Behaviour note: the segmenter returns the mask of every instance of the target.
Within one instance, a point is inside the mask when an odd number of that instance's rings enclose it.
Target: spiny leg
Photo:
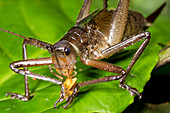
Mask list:
[[[107,1],[108,0],[103,0],[103,9],[107,9],[108,6]]]
[[[106,49],[101,52],[102,55],[101,55],[100,59],[107,58],[109,56],[111,56],[115,53],[120,52],[118,51],[122,50],[127,47],[137,42],[142,40],[143,39],[150,38],[150,32],[146,31],[144,32],[142,32],[134,35],[130,37],[126,40],[112,46]]]
[[[136,92],[139,96],[139,94],[138,91],[136,89],[132,88],[126,84],[124,83],[128,74],[133,66],[139,58],[144,50],[148,44],[150,40],[150,34],[148,34],[148,35],[141,45],[140,46],[134,55],[134,56],[126,71],[125,77],[124,75],[120,80],[120,87],[124,88],[131,92],[131,95],[135,95]],[[141,94],[139,97],[139,100],[142,96]]]
[[[133,66],[139,58],[144,50],[148,44],[150,40],[150,33],[146,31],[141,33],[140,33],[133,36],[125,41],[111,47],[113,49],[108,48],[110,49],[105,50],[105,53],[104,51],[102,52],[106,55],[107,53],[107,55],[112,54],[119,51],[125,47],[129,47],[128,46],[133,44],[134,43],[143,39],[145,39],[138,49],[134,55],[134,56],[126,71],[126,73],[120,80],[120,87],[121,87],[128,90],[131,94],[132,95],[133,95],[137,94],[139,97],[140,99],[142,96],[136,89],[131,87],[126,84],[125,83],[126,78],[130,71]],[[109,52],[110,50],[110,54]]]
[[[122,37],[123,37],[127,21],[129,6],[129,4],[130,0],[119,0],[119,3],[113,15],[112,16],[110,24],[111,26],[109,30],[108,41],[109,44],[111,45],[121,42]]]
[[[16,98],[20,99],[24,101],[26,101],[30,98],[29,93],[28,79],[27,76],[28,76],[32,77],[35,76],[34,78],[40,79],[48,81],[55,83],[59,83],[61,81],[57,81],[53,79],[46,77],[44,77],[40,75],[33,73],[28,73],[29,72],[27,68],[27,66],[31,66],[32,65],[28,63],[30,61],[25,61],[27,62],[27,65],[25,65],[23,70],[17,68],[21,67],[23,66],[19,66],[23,64],[21,64],[17,67],[18,66],[14,67],[14,66],[16,62],[11,63],[10,65],[11,69],[17,73],[19,73],[23,75],[25,74],[25,76],[27,71],[27,74],[28,75],[24,77],[25,83],[25,96],[14,93],[7,93],[6,96],[11,95],[12,98]],[[24,38],[23,47],[23,59],[26,60],[27,60],[27,57],[26,44],[28,44],[32,46],[40,47],[40,48],[48,50],[50,54],[53,50],[53,45],[50,44],[39,40],[33,38],[29,38],[18,34],[13,32],[2,29],[0,29],[2,31],[18,36],[22,38]],[[42,65],[47,65],[45,61],[44,61],[45,63],[43,64],[39,64]],[[40,65],[38,64],[39,62],[38,63],[34,65],[36,66]],[[23,63],[22,61],[19,62]]]
[[[29,100],[30,95],[29,94],[29,89],[28,78],[29,77],[25,76],[24,77],[25,81],[24,79],[25,83],[25,98],[26,96]],[[26,40],[24,40],[23,45],[23,59],[26,60],[27,60],[27,53],[26,42],[25,44]],[[28,67],[24,67],[24,70],[27,71],[28,69]]]
[[[131,37],[131,38],[125,41],[111,47],[107,49],[102,52],[103,58],[107,57],[107,55],[109,56],[119,51],[128,46],[133,44],[134,43],[143,39],[145,39],[144,41],[139,48],[135,54],[133,58],[126,71],[120,67],[112,64],[100,61],[89,59],[83,59],[83,57],[81,61],[85,64],[99,69],[100,69],[111,72],[118,74],[119,75],[108,76],[94,80],[84,82],[80,83],[78,83],[79,88],[80,87],[88,85],[93,84],[104,82],[106,82],[114,80],[119,80],[120,78],[120,87],[127,89],[132,95],[133,95],[137,94],[141,99],[141,95],[136,89],[129,86],[124,83],[127,76],[129,72],[137,60],[140,56],[147,45],[150,39],[150,33],[146,31],[147,32],[140,33]],[[114,49],[115,48],[117,49]]]
[[[29,89],[28,78],[27,76],[24,76],[24,80],[25,90],[25,95],[21,95],[16,93],[8,93],[10,92],[6,93],[6,96],[10,95],[12,99],[13,98],[20,99],[20,100],[27,101],[30,99]],[[26,40],[24,40],[23,43],[23,60],[27,60],[27,51],[26,44]],[[28,67],[24,67],[24,70],[27,71],[28,71]]]
[[[77,19],[76,24],[80,21],[87,16],[88,16],[91,4],[92,0],[85,0],[83,5],[78,15]]]
[[[37,66],[48,65],[52,64],[52,60],[51,57],[48,57],[46,58],[32,59],[17,61],[10,64],[10,66],[11,70],[12,70],[17,73],[18,73],[27,77],[30,77],[46,81],[52,82],[52,83],[61,85],[63,83],[59,80],[58,80],[48,77],[44,76],[28,71],[26,67],[25,69],[25,67]],[[24,101],[26,101],[30,98],[26,97],[29,96],[29,91],[30,90],[26,89],[26,93],[25,96],[19,94],[13,93],[8,93],[5,95],[11,95],[12,98],[15,98],[20,99]],[[24,67],[24,69],[19,69],[20,67]],[[27,84],[27,80],[25,84],[27,85]],[[25,86],[27,87],[29,86]]]
[[[61,85],[63,83],[59,80],[58,80],[48,77],[37,74],[30,71],[27,71],[23,69],[18,69],[21,67],[29,67],[36,66],[51,65],[52,63],[52,58],[50,57],[45,57],[47,58],[30,59],[26,60],[22,60],[14,62],[13,61],[10,65],[11,70],[13,70],[13,71],[22,75],[26,75],[25,76],[34,78],[46,81],[52,82],[52,83]]]
[[[115,75],[107,76],[97,79],[84,82],[80,83],[78,83],[79,88],[80,87],[88,85],[93,84],[99,83],[112,81],[114,80],[118,80],[124,76],[126,72],[125,71],[124,69],[118,66],[114,65],[110,63],[105,62],[91,59],[86,59],[84,60],[85,59],[81,60],[84,64],[100,69],[105,71],[112,72],[117,74],[119,75]]]
[[[142,96],[136,89],[131,87],[124,83],[128,74],[129,74],[129,72],[142,53],[149,42],[150,38],[150,33],[148,31],[144,31],[146,32],[139,33],[135,35],[134,35],[130,38],[113,46],[109,48],[102,51],[103,58],[108,57],[106,56],[110,56],[115,53],[133,44],[134,43],[143,39],[145,39],[141,45],[138,49],[133,58],[126,71],[126,73],[120,80],[120,87],[127,89],[132,95],[138,94],[139,98],[143,97]]]
[[[91,4],[92,0],[85,0],[83,5],[79,13],[77,18],[76,25],[84,18],[88,16],[89,14]],[[103,0],[103,9],[106,9],[108,5],[107,4],[107,0]]]

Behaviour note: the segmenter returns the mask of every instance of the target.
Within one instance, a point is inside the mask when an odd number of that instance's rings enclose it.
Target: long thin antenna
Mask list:
[[[18,36],[27,40],[29,40],[29,38],[18,34],[13,32],[2,29],[0,29],[0,31],[3,31],[14,35]]]

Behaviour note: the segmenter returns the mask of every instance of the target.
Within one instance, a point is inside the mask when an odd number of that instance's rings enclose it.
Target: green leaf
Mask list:
[[[162,66],[170,62],[170,42],[166,42],[168,43],[159,43],[160,47],[161,45],[163,49],[160,51],[159,56],[159,60],[155,68],[157,69],[158,68],[161,66]]]
[[[119,88],[119,81],[115,81],[104,83],[97,84],[84,87],[80,88],[80,91],[77,96],[74,100],[72,104],[66,109],[61,108],[62,103],[58,105],[61,107],[58,109],[54,109],[53,106],[55,102],[59,97],[60,91],[60,86],[47,82],[39,80],[34,80],[31,78],[29,79],[31,95],[35,95],[30,101],[26,102],[21,101],[16,99],[13,100],[9,97],[5,97],[6,92],[13,92],[17,93],[24,94],[24,77],[11,71],[8,65],[13,61],[22,60],[22,45],[23,39],[19,37],[6,33],[0,31],[0,73],[1,71],[0,80],[0,111],[4,113],[7,112],[19,112],[17,113],[25,112],[23,113],[32,112],[72,112],[76,113],[83,112],[121,112],[129,105],[134,102],[134,97],[127,91],[123,89]],[[0,28],[14,32],[28,37],[32,37],[53,44],[59,40],[74,24],[76,20],[79,11],[84,1],[76,0],[69,1],[65,0],[21,0],[16,1],[8,0],[0,0]],[[143,90],[143,88],[150,77],[150,73],[151,73],[158,60],[158,54],[161,48],[156,43],[164,43],[168,41],[169,33],[169,26],[166,24],[170,24],[168,16],[161,15],[150,29],[147,29],[151,32],[152,36],[151,40],[149,44],[138,61],[136,63],[130,72],[130,74],[135,76],[128,76],[126,83],[131,86],[137,88],[141,93]],[[107,75],[111,75],[111,73],[96,69],[86,66],[79,61],[77,64],[77,72],[78,82],[90,80],[100,78]],[[111,62],[122,67],[126,69],[138,47],[140,46],[141,42],[127,48],[124,52],[128,54],[123,54],[119,53],[112,57]],[[132,1],[131,8],[144,13],[144,15],[148,15],[148,11],[150,14],[162,4],[159,2],[152,1],[155,6],[150,7],[149,5],[143,6],[140,2],[136,1]],[[50,55],[47,51],[37,48],[28,46],[28,58],[38,58],[50,56]],[[55,77],[55,76],[51,74],[47,66],[39,66],[41,67],[36,67],[28,68],[32,71],[43,75]],[[97,0],[92,3],[92,11],[97,8],[102,6],[102,0],[99,3]],[[109,8],[114,3],[115,7],[115,2],[111,3],[111,0],[109,2]],[[166,8],[163,13],[166,14]],[[148,3],[144,0],[146,5]],[[145,6],[144,10],[141,9]]]

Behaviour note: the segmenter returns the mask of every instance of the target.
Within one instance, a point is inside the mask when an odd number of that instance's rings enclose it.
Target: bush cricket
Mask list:
[[[67,108],[67,107],[73,100],[81,87],[89,85],[103,82],[107,82],[115,80],[119,80],[120,84],[120,87],[127,90],[133,95],[137,94],[141,99],[142,95],[138,91],[138,90],[130,86],[125,83],[126,78],[136,61],[137,61],[148,44],[151,36],[149,31],[144,31],[149,27],[150,27],[156,18],[160,13],[164,7],[166,3],[162,5],[154,12],[146,18],[139,13],[128,9],[130,0],[119,0],[116,10],[107,10],[107,0],[103,0],[103,9],[101,10],[98,9],[93,12],[89,14],[89,12],[92,0],[85,0],[83,5],[78,15],[76,23],[60,40],[53,45],[36,39],[27,37],[2,29],[0,30],[20,37],[24,39],[22,49],[23,47],[23,60],[16,61],[11,63],[10,66],[11,70],[17,73],[25,76],[25,95],[21,95],[16,93],[12,93],[8,92],[5,96],[9,95],[13,98],[19,99],[24,101],[28,101],[31,97],[29,91],[28,81],[28,77],[32,77],[38,79],[51,82],[60,85],[61,89],[60,98],[54,103],[54,109],[60,101],[61,102],[66,99],[67,103],[63,108]],[[139,47],[126,70],[116,65],[99,60],[101,59],[107,58],[111,56],[136,42],[143,40],[144,39],[143,43]],[[116,74],[93,80],[77,83],[77,79],[76,74],[78,73],[74,70],[76,67],[77,57],[79,57],[82,63],[102,70],[112,72]],[[27,50],[26,45],[35,46],[47,50],[51,55],[50,57],[33,59],[27,59]],[[37,66],[41,66],[44,65],[50,65],[49,68],[50,70],[58,79],[48,77],[34,73],[28,70],[28,67]],[[51,69],[55,69],[57,73],[56,73]]]

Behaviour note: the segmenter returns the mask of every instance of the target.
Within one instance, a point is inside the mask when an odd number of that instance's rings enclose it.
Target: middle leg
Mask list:
[[[126,72],[124,69],[118,66],[114,65],[113,64],[101,61],[89,59],[85,59],[87,60],[81,60],[84,64],[100,69],[105,71],[112,72],[118,74],[118,75],[105,76],[105,77],[94,80],[86,81],[87,82],[78,83],[79,88],[80,87],[92,84],[104,82],[110,82],[108,81],[118,80],[124,76]]]

